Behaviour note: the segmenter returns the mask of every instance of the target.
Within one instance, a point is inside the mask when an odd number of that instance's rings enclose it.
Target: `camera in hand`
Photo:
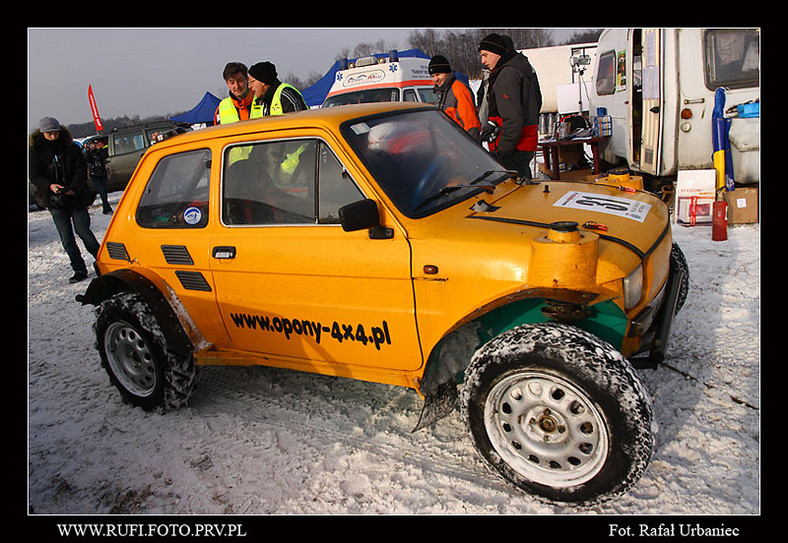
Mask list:
[[[494,122],[489,119],[486,124],[482,128],[480,135],[480,140],[483,142],[491,142],[495,140],[498,136],[503,127]]]

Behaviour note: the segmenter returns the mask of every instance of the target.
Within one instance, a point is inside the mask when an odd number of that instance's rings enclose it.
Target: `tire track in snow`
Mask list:
[[[346,390],[332,394],[327,400],[310,394],[302,385],[315,386],[321,389],[379,387],[383,390],[383,403],[406,403],[401,397],[412,392],[373,383],[362,383],[317,375],[301,374],[270,368],[255,368],[258,377],[242,381],[236,371],[203,367],[198,378],[197,392],[190,406],[202,416],[226,415],[270,428],[296,434],[296,441],[319,440],[321,445],[314,445],[323,450],[336,445],[343,447],[348,455],[361,452],[380,458],[380,462],[395,463],[418,470],[431,477],[440,476],[456,481],[471,483],[480,490],[501,492],[530,502],[530,498],[510,487],[481,463],[455,413],[432,427],[413,433],[406,425],[415,426],[421,402],[414,396],[413,404],[405,406],[400,412],[394,412],[395,406],[388,405],[377,407],[367,401],[378,391],[361,391],[355,396]],[[273,375],[274,383],[264,380]],[[356,397],[358,402],[347,402]]]

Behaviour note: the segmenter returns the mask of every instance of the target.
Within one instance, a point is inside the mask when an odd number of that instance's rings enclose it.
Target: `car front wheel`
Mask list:
[[[473,441],[480,455],[493,470],[515,486],[548,502],[592,505],[623,493],[638,480],[648,465],[653,445],[651,400],[629,364],[612,346],[575,327],[558,324],[524,325],[502,334],[485,345],[476,353],[466,374],[461,395],[461,407]]]

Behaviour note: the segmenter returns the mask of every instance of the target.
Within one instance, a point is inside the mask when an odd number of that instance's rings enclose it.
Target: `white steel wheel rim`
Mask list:
[[[121,385],[136,396],[145,397],[153,393],[157,383],[156,370],[153,355],[147,343],[134,327],[124,322],[117,322],[110,325],[105,332],[105,350],[108,363],[114,374]]]
[[[511,468],[530,481],[556,488],[566,488],[587,482],[599,473],[605,463],[609,450],[609,438],[604,416],[587,394],[571,383],[557,376],[540,372],[522,372],[504,378],[492,388],[485,403],[484,423],[493,448]]]

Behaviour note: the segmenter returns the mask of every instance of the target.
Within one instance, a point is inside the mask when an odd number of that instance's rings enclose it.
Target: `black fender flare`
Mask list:
[[[165,336],[168,350],[183,356],[189,356],[194,350],[194,345],[166,294],[152,280],[138,272],[128,269],[122,269],[104,274],[92,280],[84,294],[76,296],[76,300],[84,305],[93,305],[98,307],[105,300],[120,292],[133,292],[139,295],[150,308],[154,315]]]
[[[548,304],[542,310],[544,316],[552,320],[560,320],[564,315],[572,320],[585,318],[584,308],[590,304],[610,299],[611,293],[588,292],[556,288],[546,288],[538,287],[523,290],[513,295],[503,297],[479,308],[454,325],[434,346],[427,360],[420,382],[420,393],[425,400],[420,418],[413,431],[423,428],[444,417],[455,409],[459,381],[475,352],[485,343],[502,331],[509,319],[502,316],[500,323],[495,323],[498,314],[523,303],[531,303],[535,305]],[[441,350],[451,341],[458,341],[452,349],[453,355],[444,359],[441,355]],[[548,311],[556,307],[570,308],[577,311]]]

